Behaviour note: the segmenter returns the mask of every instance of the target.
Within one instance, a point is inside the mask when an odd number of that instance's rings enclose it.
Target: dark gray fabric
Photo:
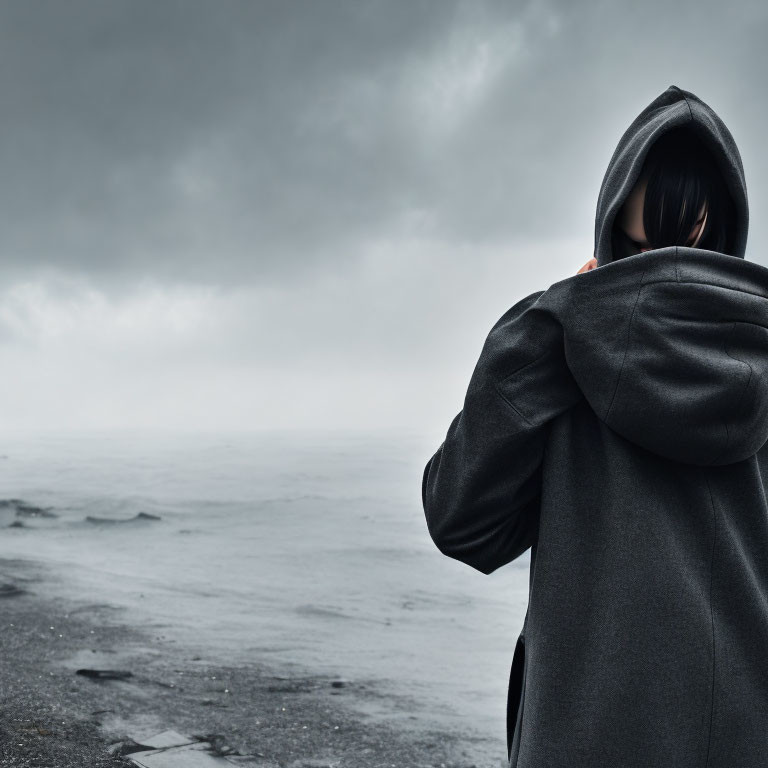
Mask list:
[[[599,268],[566,278],[519,300],[491,328],[469,383],[464,403],[423,472],[422,501],[429,533],[440,551],[488,575],[531,548],[528,608],[519,638],[509,640],[512,659],[507,706],[509,763],[516,768],[753,768],[768,766],[768,509],[763,478],[768,464],[768,269],[744,259],[748,221],[746,188],[737,146],[715,113],[692,94],[671,85],[632,123],[612,158],[600,192],[595,231]],[[653,139],[682,120],[693,120],[706,131],[728,180],[739,217],[738,256],[684,247],[663,248],[612,261],[607,231]]]

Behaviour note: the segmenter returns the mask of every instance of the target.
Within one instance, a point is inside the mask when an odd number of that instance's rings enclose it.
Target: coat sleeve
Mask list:
[[[452,420],[444,440],[423,470],[422,499],[429,534],[441,552],[487,574],[522,555],[535,541],[538,530],[542,464],[550,422],[583,397],[566,364],[562,328],[554,313],[548,310],[544,291],[538,291],[520,300],[499,319],[488,334],[468,386],[462,410]]]

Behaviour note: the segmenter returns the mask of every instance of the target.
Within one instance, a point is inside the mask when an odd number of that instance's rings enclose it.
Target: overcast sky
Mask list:
[[[759,212],[765,209],[768,161],[764,148],[767,6],[761,2],[573,2],[334,1],[2,0],[0,12],[0,427],[163,427],[177,428],[385,427],[441,435],[458,410],[487,331],[509,305],[574,273],[592,256],[595,207],[604,170],[622,132],[644,106],[672,83],[693,92],[713,107],[731,129],[743,157],[752,211],[747,258],[764,264],[768,230]]]

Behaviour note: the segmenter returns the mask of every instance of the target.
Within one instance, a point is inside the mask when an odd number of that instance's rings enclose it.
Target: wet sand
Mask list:
[[[202,652],[180,647],[157,632],[128,625],[118,609],[103,604],[46,597],[45,582],[51,575],[32,561],[0,559],[0,736],[0,767],[5,768],[101,768],[105,766],[135,767],[118,745],[172,730],[206,742],[222,766],[234,764],[270,767],[313,768],[328,767],[504,768],[506,761],[486,741],[459,733],[431,728],[405,694],[400,702],[383,696],[372,682],[319,676],[302,676],[266,665],[257,659],[247,666],[224,666]],[[124,679],[104,679],[77,673],[83,670],[115,670],[125,675]]]

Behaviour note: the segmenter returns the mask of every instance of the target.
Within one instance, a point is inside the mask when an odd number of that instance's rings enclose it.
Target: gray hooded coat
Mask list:
[[[528,606],[522,630],[513,649],[507,704],[508,765],[519,768],[766,768],[768,761],[768,449],[768,269],[744,259],[748,227],[747,191],[740,155],[730,132],[712,109],[693,94],[671,85],[642,111],[626,131],[610,161],[599,194],[595,227],[596,269],[569,277],[517,301],[491,328],[471,378],[463,405],[423,472],[422,497],[428,532],[441,552],[487,574],[531,550]],[[714,154],[735,206],[738,229],[734,254],[672,246],[612,260],[611,231],[615,216],[638,177],[650,145],[666,131],[682,124],[697,132]]]

